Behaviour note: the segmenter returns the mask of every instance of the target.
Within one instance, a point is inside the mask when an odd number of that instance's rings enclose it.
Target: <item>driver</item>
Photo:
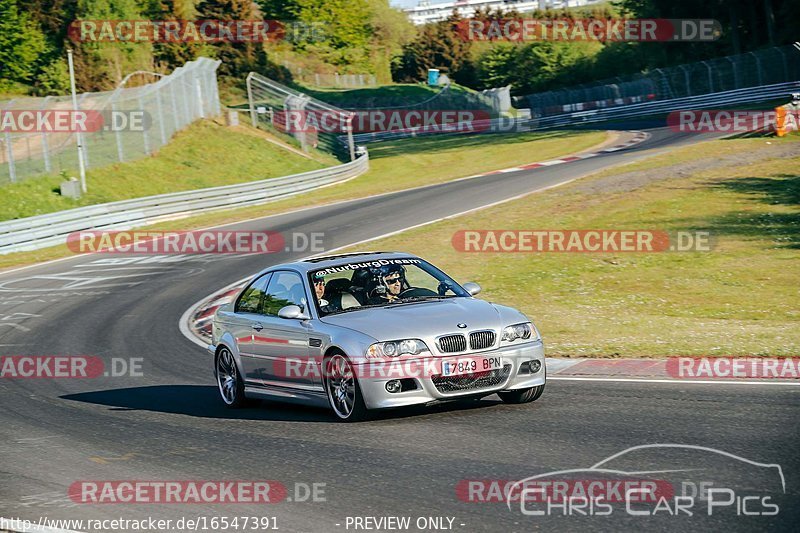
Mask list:
[[[326,284],[323,272],[315,272],[312,277],[315,293],[320,309],[326,313],[331,312],[330,304],[327,300],[323,298]]]
[[[397,301],[401,292],[409,287],[405,278],[405,268],[401,265],[386,265],[378,268],[377,279],[377,285],[373,290],[369,303],[373,304],[390,303]]]

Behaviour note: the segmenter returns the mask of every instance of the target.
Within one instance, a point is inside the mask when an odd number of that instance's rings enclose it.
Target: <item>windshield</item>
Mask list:
[[[310,284],[314,289],[316,303],[320,316],[358,310],[365,308],[455,297],[466,297],[470,296],[460,285],[434,266],[420,259],[409,258],[407,259],[384,259],[366,262],[350,263],[310,272]]]

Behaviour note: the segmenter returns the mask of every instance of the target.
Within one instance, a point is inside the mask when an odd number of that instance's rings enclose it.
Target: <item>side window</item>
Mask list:
[[[263,314],[267,315],[276,316],[281,308],[290,305],[297,305],[305,310],[307,303],[303,283],[299,274],[293,272],[283,271],[275,272],[269,284],[264,298],[263,309]]]
[[[244,292],[237,302],[235,308],[235,312],[248,313],[260,313],[262,299],[271,275],[269,272],[251,284]]]

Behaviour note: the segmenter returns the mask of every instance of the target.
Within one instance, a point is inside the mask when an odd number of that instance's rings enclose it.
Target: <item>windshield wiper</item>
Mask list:
[[[379,303],[377,304],[366,304],[358,306],[349,307],[349,308],[331,312],[323,316],[327,316],[326,317],[359,310],[367,308],[372,308],[382,306],[385,304]]]
[[[428,295],[426,296],[419,296],[404,298],[400,299],[397,303],[409,303],[425,301],[434,300],[441,300],[446,299],[451,297],[443,296],[438,296]]]

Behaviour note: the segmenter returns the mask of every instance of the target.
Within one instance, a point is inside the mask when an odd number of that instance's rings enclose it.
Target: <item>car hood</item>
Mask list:
[[[496,306],[488,302],[473,298],[458,297],[441,300],[391,305],[348,312],[322,318],[322,322],[329,324],[352,329],[368,335],[379,341],[393,340],[407,338],[421,338],[459,332],[467,332],[482,329],[492,329],[499,332],[505,326],[527,320],[519,311],[503,306]],[[467,324],[467,328],[458,328],[459,323]]]

